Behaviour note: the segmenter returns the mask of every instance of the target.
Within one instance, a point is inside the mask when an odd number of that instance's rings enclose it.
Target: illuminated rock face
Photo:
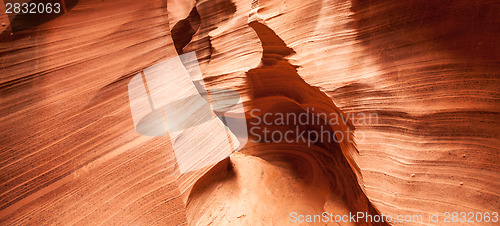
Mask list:
[[[159,1],[81,0],[67,12],[41,24],[21,30],[3,28],[0,46],[0,126],[0,223],[109,224],[272,224],[281,225],[289,223],[291,211],[305,215],[326,212],[345,214],[357,211],[395,216],[421,214],[425,224],[429,213],[460,212],[491,212],[500,210],[499,78],[498,5],[495,1],[375,1],[365,0],[279,1],[271,0],[245,1],[235,0],[195,1],[189,0]],[[246,113],[249,140],[242,150],[217,164],[186,173],[179,169],[174,149],[175,143],[169,136],[143,136],[136,131],[128,87],[135,75],[166,60],[193,50],[196,54],[207,90],[237,90]],[[291,133],[290,141],[255,142],[265,128],[284,133],[297,129],[308,133],[328,131],[336,137],[310,137],[304,142]],[[277,124],[278,113],[306,114],[315,123]],[[341,118],[340,123],[331,123],[334,117]],[[262,120],[267,112],[269,124]],[[193,146],[201,141],[192,138]]]

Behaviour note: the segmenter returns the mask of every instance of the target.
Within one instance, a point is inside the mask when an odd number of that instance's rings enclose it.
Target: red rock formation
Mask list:
[[[0,42],[0,223],[5,224],[219,224],[289,224],[292,210],[301,214],[317,214],[324,211],[341,214],[358,211],[388,215],[422,215],[425,225],[430,214],[449,212],[494,212],[500,209],[499,74],[498,17],[499,7],[496,1],[398,1],[344,0],[292,1],[262,0],[255,1],[225,0],[203,1],[179,0],[168,1],[87,0],[79,2],[64,14],[18,30],[12,28],[12,17],[0,14],[3,24]],[[295,129],[296,125],[264,125],[255,121],[266,113],[294,113],[306,113],[311,121],[298,127],[302,131],[341,131],[354,142],[341,142],[315,137],[294,142],[249,142],[244,149],[216,165],[180,175],[169,137],[148,137],[139,135],[135,130],[129,107],[127,85],[131,77],[148,67],[183,52],[196,51],[208,89],[235,89],[242,95],[250,128],[262,127],[250,136],[256,140],[264,128],[284,132]],[[374,122],[355,120],[333,126],[314,122],[326,122],[336,115],[345,116],[377,114]]]

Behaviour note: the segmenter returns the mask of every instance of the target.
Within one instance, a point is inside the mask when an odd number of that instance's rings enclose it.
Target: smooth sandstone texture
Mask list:
[[[70,11],[63,15],[29,30],[24,30],[1,40],[1,52],[1,158],[0,221],[4,224],[95,224],[99,223],[112,224],[136,223],[143,224],[186,224],[184,209],[174,174],[175,161],[169,138],[141,136],[135,131],[128,101],[127,83],[130,78],[142,70],[177,53],[169,38],[168,20],[165,1],[100,1],[81,1]]]
[[[429,213],[460,212],[491,212],[500,210],[500,94],[498,28],[500,7],[496,1],[460,1],[330,0],[308,1],[249,0],[175,1],[81,0],[68,12],[42,24],[9,34],[13,30],[6,26],[0,41],[0,224],[116,224],[207,225],[211,224],[280,225],[289,223],[289,213],[316,214],[326,211],[341,214],[358,211],[390,215],[422,214],[425,220]],[[214,166],[183,174],[179,172],[170,138],[141,136],[135,131],[130,109],[127,85],[133,76],[163,60],[195,50],[208,89],[233,89],[241,94],[248,121],[252,122],[251,110],[260,109],[262,113],[307,113],[314,117],[332,113],[351,117],[351,122],[334,127],[299,127],[304,131],[338,130],[346,132],[356,142],[317,142],[310,146],[300,142],[262,143],[249,142],[240,152]],[[368,122],[355,119],[358,114],[377,114],[376,120]],[[273,130],[287,131],[287,126],[268,126]]]

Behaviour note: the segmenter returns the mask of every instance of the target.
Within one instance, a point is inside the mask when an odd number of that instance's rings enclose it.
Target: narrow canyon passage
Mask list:
[[[194,186],[187,204],[188,220],[192,225],[225,224],[238,223],[256,225],[280,225],[288,223],[293,220],[292,213],[303,215],[318,215],[327,212],[337,215],[347,215],[351,212],[362,212],[372,215],[380,215],[370,202],[362,190],[355,174],[360,172],[353,160],[349,163],[347,159],[357,151],[351,137],[354,129],[351,122],[329,125],[330,117],[343,114],[324,93],[317,88],[309,85],[298,75],[294,65],[290,64],[286,57],[294,53],[270,28],[259,22],[253,21],[248,24],[257,34],[262,44],[262,60],[259,66],[247,72],[247,84],[251,96],[247,116],[250,141],[240,153],[236,153],[203,176]],[[273,113],[267,120],[274,121],[278,115],[291,114],[295,115],[308,114],[311,118],[306,123],[267,124],[261,120],[265,114]],[[287,138],[276,141],[261,141],[266,129],[272,134],[289,134]],[[299,133],[313,134],[314,137],[308,136],[302,140],[298,139],[298,134],[290,134],[295,130]],[[329,131],[326,134],[319,131]],[[346,224],[355,222],[342,222]],[[362,225],[367,223],[357,222]]]
[[[392,225],[443,225],[447,215],[467,213],[467,220],[445,223],[451,225],[497,225],[492,221],[500,208],[500,34],[500,5],[497,0],[142,0],[62,0],[64,10],[54,14],[7,13],[6,3],[48,4],[46,0],[0,0],[0,225],[288,225],[300,216],[327,213],[342,215],[357,211],[393,216]],[[245,147],[219,163],[202,161],[203,168],[183,173],[177,158],[174,139],[168,136],[146,136],[137,129],[129,86],[131,80],[153,66],[187,53],[193,54],[202,73],[195,79],[186,75],[173,93],[181,95],[187,89],[196,98],[205,91],[228,90],[239,95],[238,104],[244,107],[243,120],[247,120],[248,142]],[[182,137],[189,156],[207,157],[190,153],[212,154],[223,148],[209,160],[218,161],[237,146],[214,110],[207,106],[209,119],[218,122],[217,126],[189,127],[189,136]],[[422,221],[396,222],[396,216],[422,216]],[[192,125],[200,121],[177,117],[179,121]],[[358,115],[375,116],[373,121],[363,122]],[[180,99],[175,105],[188,105],[189,99]],[[207,142],[218,148],[202,149]],[[349,225],[349,220],[330,225]],[[431,222],[429,216],[436,216],[440,220]],[[173,76],[166,71],[158,76]],[[491,222],[485,222],[486,213]]]

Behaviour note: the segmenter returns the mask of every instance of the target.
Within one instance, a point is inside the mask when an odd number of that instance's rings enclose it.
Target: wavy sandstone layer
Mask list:
[[[500,210],[500,93],[498,27],[500,7],[496,1],[422,1],[320,0],[316,1],[240,0],[177,0],[167,1],[81,0],[65,13],[37,25],[16,30],[6,26],[0,40],[0,223],[5,224],[166,224],[170,225],[269,224],[289,224],[291,211],[305,214],[363,212],[396,216],[421,214],[425,220],[430,212],[491,212]],[[139,135],[135,130],[128,101],[127,85],[133,75],[161,61],[191,51],[196,51],[207,89],[223,88],[236,90],[241,94],[247,115],[250,139],[255,140],[264,135],[262,130],[310,132],[341,131],[345,139],[326,137],[290,142],[250,142],[239,152],[219,163],[194,172],[180,174],[169,137],[148,137]],[[305,125],[267,125],[257,121],[267,113],[273,113],[272,120],[280,113],[308,114],[310,121]],[[324,125],[335,116],[350,117],[350,121],[333,125]],[[374,121],[358,120],[362,115],[375,115]]]

